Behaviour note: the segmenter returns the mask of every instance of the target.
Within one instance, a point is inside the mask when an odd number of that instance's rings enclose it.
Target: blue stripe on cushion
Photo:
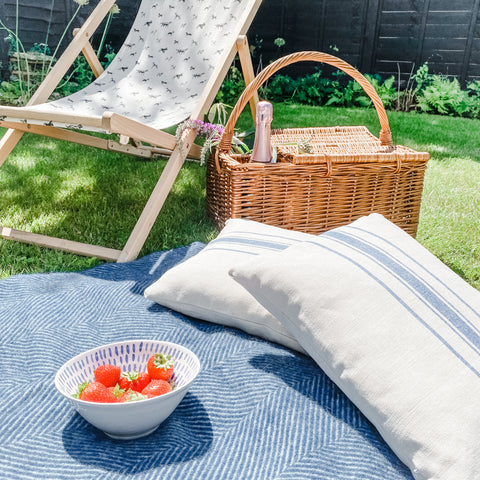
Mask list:
[[[248,231],[243,235],[237,233],[233,235],[225,235],[217,238],[211,241],[206,248],[209,250],[228,245],[228,250],[231,250],[230,246],[242,246],[255,247],[267,250],[280,251],[285,249],[295,243],[299,243],[305,240],[308,237],[296,239],[289,237],[283,237],[279,235],[257,234]],[[253,252],[247,252],[242,249],[242,253],[248,253],[256,256],[259,253]],[[271,242],[266,240],[267,236],[271,238]],[[256,236],[259,238],[254,238]]]
[[[428,303],[431,308],[444,317],[446,322],[450,322],[451,328],[455,331],[479,354],[480,344],[480,337],[478,328],[467,318],[463,315],[444,297],[437,291],[432,288],[399,260],[394,257],[383,249],[372,243],[355,236],[346,234],[335,233],[331,236],[345,239],[349,238],[351,240],[345,240],[352,246],[356,246],[358,250],[369,254],[371,258],[378,259],[381,265],[400,278],[409,286],[411,290],[418,293],[417,297],[421,299],[424,303]]]
[[[413,270],[409,268],[402,262],[377,245],[353,235],[336,232],[330,236],[341,238],[353,247],[355,246],[373,259],[387,269],[399,279],[403,281],[404,285],[408,285],[411,291],[416,292],[416,296],[431,309],[441,316],[454,332],[458,335],[478,354],[480,353],[480,333],[477,327],[466,317],[460,312],[442,295],[419,277]],[[421,265],[413,259],[412,259],[416,266]]]
[[[447,290],[449,291],[451,295],[455,297],[457,301],[469,310],[480,320],[480,312],[472,308],[472,306],[464,300],[464,298],[455,291],[450,288],[444,281],[429,270],[425,268],[422,264],[418,263],[412,256],[399,246],[389,241],[385,238],[371,231],[358,227],[352,225],[343,228],[350,230],[356,230],[361,232],[366,235],[374,237],[384,243],[386,243],[391,247],[410,260],[411,262],[416,264],[418,268],[426,273],[432,277]]]
[[[472,331],[458,315],[437,295],[423,283],[418,280],[406,267],[377,248],[351,236],[337,232],[331,231],[322,235],[331,238],[374,261],[381,268],[394,276],[431,310],[439,316],[465,343],[478,352],[478,345],[472,345],[454,328],[455,324],[462,325],[465,330]],[[313,240],[309,243],[314,244],[339,256],[358,267],[381,286],[405,308],[477,376],[480,378],[480,372],[463,357],[449,342],[424,320],[420,314],[411,308],[412,307],[383,281],[360,263],[350,257]],[[431,295],[425,295],[426,291]]]

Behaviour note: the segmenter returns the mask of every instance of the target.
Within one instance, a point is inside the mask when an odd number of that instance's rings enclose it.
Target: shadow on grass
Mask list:
[[[25,134],[12,155],[0,169],[0,224],[83,242],[118,248],[123,247],[141,212],[165,164],[165,160],[141,161],[134,157]],[[480,159],[480,131],[477,120],[422,114],[387,111],[395,143],[430,153],[434,165],[444,165],[456,170],[460,159],[464,161],[467,175]],[[182,170],[139,256],[156,251],[168,249],[198,241],[207,242],[218,232],[207,219],[205,209],[205,168],[187,163]],[[375,110],[276,104],[274,108],[274,127],[332,126],[337,125],[366,125],[374,135],[378,135],[380,124]],[[51,253],[44,249],[21,245],[12,246],[0,239],[0,276],[27,271],[78,270],[92,266],[92,260],[66,253]],[[248,130],[252,123],[248,112],[244,112],[237,123],[239,130]],[[451,182],[435,188],[452,190]],[[464,209],[464,205],[455,205],[456,210]],[[436,222],[439,214],[432,213]],[[437,223],[446,223],[441,219]]]
[[[161,159],[146,161],[135,157],[40,137],[26,135],[0,170],[0,223],[11,227],[30,230],[48,235],[64,237],[73,240],[119,248],[123,247],[161,173],[166,162]],[[171,191],[154,231],[161,227],[168,230],[169,235],[159,235],[163,244],[158,241],[151,242],[150,248],[169,248],[183,242],[194,241],[187,232],[192,231],[199,235],[199,227],[208,235],[211,229],[206,218],[204,205],[205,187],[205,170],[197,165],[186,164]],[[175,245],[168,245],[168,239],[172,239]]]

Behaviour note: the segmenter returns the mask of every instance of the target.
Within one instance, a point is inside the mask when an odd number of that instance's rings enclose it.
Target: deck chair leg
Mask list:
[[[2,165],[21,138],[24,132],[14,129],[8,129],[0,140],[0,166]]]
[[[133,260],[137,257],[147,238],[155,221],[159,214],[170,191],[186,158],[189,148],[192,144],[196,136],[195,131],[190,131],[186,136],[183,143],[185,149],[181,150],[177,145],[173,151],[161,175],[130,236],[116,262],[125,262]]]
[[[80,253],[123,262],[136,259],[156,220],[187,156],[187,152],[194,156],[198,155],[199,146],[192,146],[195,136],[194,130],[186,133],[181,152],[174,136],[145,123],[134,120],[129,117],[117,114],[106,108],[107,112],[100,117],[96,115],[84,116],[76,113],[51,111],[47,118],[49,124],[37,124],[46,120],[42,112],[37,109],[25,108],[20,112],[15,107],[2,107],[2,119],[14,118],[21,123],[12,130],[7,132],[0,141],[0,165],[15,146],[25,130],[22,118],[32,122],[29,132],[46,134],[58,138],[117,151],[130,150],[126,153],[172,153],[160,177],[122,251],[94,251],[86,244],[78,245],[78,242],[72,242],[36,234],[25,235],[21,232],[3,226],[0,231],[0,236]],[[238,51],[244,76],[248,84],[254,75],[248,45],[245,34],[259,7],[261,0],[245,0],[245,9],[239,19],[231,18],[236,24],[231,35],[231,42],[224,50],[204,87],[189,118],[201,119],[213,102],[216,94]],[[97,77],[103,70],[90,43],[91,37],[116,0],[99,0],[94,10],[80,29],[75,32],[74,38],[30,100],[26,107],[46,102],[50,95],[81,51]],[[142,143],[138,145],[126,145],[116,142],[87,139],[85,135],[77,132],[68,138],[61,127],[53,127],[57,124],[73,128],[80,125],[91,131],[99,130],[114,134],[127,135]],[[4,123],[4,127],[11,128],[11,124]],[[255,105],[251,102],[252,113]],[[151,147],[142,145],[147,142]]]
[[[82,50],[82,52],[94,75],[97,79],[104,71],[104,69],[92,46],[90,42],[87,42]],[[77,28],[73,30],[73,36],[75,37],[80,30],[81,29]]]
[[[119,262],[125,262],[133,260],[137,257],[147,238],[155,221],[159,214],[185,160],[186,156],[177,145],[173,151],[171,156],[146,205],[126,244],[117,260]],[[246,35],[240,35],[237,40],[231,58],[226,59],[225,65],[230,65],[236,50],[238,51],[240,59],[243,75],[247,84],[255,77]],[[186,136],[184,143],[185,152],[189,149],[195,139],[195,132],[189,132]],[[254,119],[259,96],[254,96],[250,102],[250,106]],[[198,102],[202,105],[202,111],[209,103],[206,97],[203,102]],[[192,118],[199,114],[194,112]]]

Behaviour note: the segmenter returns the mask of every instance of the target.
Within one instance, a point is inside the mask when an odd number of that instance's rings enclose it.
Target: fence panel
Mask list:
[[[265,0],[252,26],[250,35],[262,39],[262,59],[264,64],[284,53],[300,50],[315,49],[338,55],[367,73],[377,73],[384,77],[393,75],[403,83],[407,81],[412,71],[428,60],[430,72],[456,76],[463,82],[480,78],[480,37],[479,0],[369,0],[363,1],[317,0],[308,1],[290,0],[286,9],[284,0]],[[273,43],[277,36],[285,38],[284,52],[278,52]],[[282,10],[282,21],[274,24],[266,19],[277,14]]]
[[[427,61],[432,72],[458,76],[462,81],[480,74],[477,69],[471,70],[469,66],[472,46],[473,27],[477,24],[478,8],[478,1],[472,0],[462,0],[454,2],[443,0],[427,0],[423,2],[385,0],[381,8],[377,47],[374,52],[373,70],[383,75],[393,74],[398,67],[401,71],[403,81],[407,77],[412,67],[416,68]]]
[[[46,43],[52,52],[56,47],[66,27],[77,9],[78,5],[72,0],[19,0],[19,6],[18,35],[27,51],[36,43]],[[117,3],[120,9],[120,14],[114,17],[108,36],[109,41],[116,49],[120,47],[129,30],[140,4],[141,0],[118,0]],[[98,2],[92,0],[89,4],[81,7],[72,24],[66,33],[59,49],[60,53],[66,47],[72,38],[73,29],[81,26]],[[10,29],[15,30],[16,8],[16,0],[0,0],[3,4],[4,12],[0,12],[0,16]],[[105,23],[100,25],[93,39],[93,43],[99,42]]]
[[[412,71],[428,60],[431,72],[457,76],[463,83],[475,79],[480,79],[480,23],[479,14],[480,0],[264,0],[249,32],[249,39],[254,51],[254,62],[261,67],[282,55],[299,50],[319,50],[338,55],[365,73],[378,73],[385,77],[393,74],[405,82]],[[77,6],[72,0],[19,0],[20,9],[19,34],[27,49],[35,43],[47,43],[54,46],[58,42],[65,27]],[[114,20],[108,37],[115,50],[119,48],[132,22],[141,0],[118,0],[121,12]],[[16,0],[0,0],[0,17],[11,28],[15,26]],[[96,3],[92,0],[90,5],[82,7],[73,27],[80,25]],[[299,76],[307,71],[305,65],[297,64],[287,72]],[[275,44],[275,38],[284,38],[285,46],[279,46]],[[72,37],[69,31],[64,44]],[[0,55],[4,45],[0,41]]]

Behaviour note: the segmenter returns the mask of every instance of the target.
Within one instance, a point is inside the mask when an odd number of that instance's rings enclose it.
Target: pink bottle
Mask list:
[[[271,131],[271,123],[273,119],[273,109],[272,104],[266,101],[261,101],[257,104],[256,111],[256,130],[253,150],[251,156],[251,161],[267,163],[271,162],[272,158],[271,139],[270,141]]]

